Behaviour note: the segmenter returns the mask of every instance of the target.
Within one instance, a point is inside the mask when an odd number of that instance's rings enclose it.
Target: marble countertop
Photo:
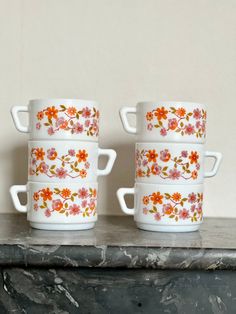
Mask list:
[[[199,232],[188,233],[159,233],[143,231],[136,228],[132,217],[125,216],[100,216],[95,228],[87,231],[43,231],[30,228],[25,215],[13,214],[0,214],[0,264],[12,266],[83,267],[113,267],[167,269],[236,269],[236,219],[206,218]]]

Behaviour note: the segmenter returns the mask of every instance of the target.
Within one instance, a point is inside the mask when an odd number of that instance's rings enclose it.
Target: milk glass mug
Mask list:
[[[61,182],[65,181],[70,182],[93,182],[97,181],[97,177],[107,175],[111,172],[113,166],[116,158],[116,152],[111,149],[102,149],[98,147],[98,143],[93,142],[75,141],[28,141],[28,155],[29,153],[28,162],[28,181]],[[107,156],[108,160],[104,169],[98,169],[98,158],[101,156]]]
[[[203,183],[204,178],[212,177],[215,176],[219,168],[222,157],[222,153],[206,151],[205,152],[204,145],[200,144],[165,143],[164,143],[136,143],[135,159],[136,169],[136,182],[145,183],[172,184],[196,184]],[[212,157],[215,161],[211,171],[204,171],[205,157]]]
[[[117,195],[122,211],[129,215],[134,215],[134,219],[138,228],[149,231],[170,232],[189,232],[198,230],[203,220],[203,184],[199,185],[164,185],[154,184],[136,183],[134,188],[121,188],[117,191]],[[134,207],[128,209],[124,197],[128,194],[134,195]]]
[[[56,183],[28,182],[27,185],[15,185],[10,188],[10,192],[15,209],[20,212],[27,213],[27,219],[33,228],[47,230],[84,230],[93,228],[97,219],[97,190],[98,184],[94,182],[80,183]],[[27,193],[27,205],[22,205],[18,197],[18,193]]]
[[[99,114],[98,103],[93,101],[73,99],[39,99],[30,101],[28,106],[14,106],[11,110],[12,117],[17,130],[21,132],[30,134],[30,139],[47,140],[51,139],[70,140],[98,141],[99,127]],[[27,126],[22,125],[19,116],[19,112],[27,112],[29,115],[29,125]]]
[[[206,136],[206,106],[201,104],[185,102],[159,102],[155,103],[151,102],[139,102],[136,107],[125,107],[121,108],[120,113],[121,120],[125,131],[132,134],[136,134],[137,138],[137,142],[177,142],[200,143],[204,143]],[[136,117],[136,127],[130,126],[127,115],[133,113]]]

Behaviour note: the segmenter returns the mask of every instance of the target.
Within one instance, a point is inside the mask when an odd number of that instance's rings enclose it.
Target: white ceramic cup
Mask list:
[[[203,200],[203,185],[162,185],[154,184],[136,183],[134,188],[120,188],[117,192],[118,199],[123,212],[129,215],[133,215],[138,228],[149,231],[172,232],[189,232],[198,230],[202,222],[203,214],[202,210]],[[134,195],[134,208],[128,208],[124,198],[126,194],[130,194]]]
[[[98,176],[108,175],[111,171],[116,158],[116,152],[111,149],[101,149],[98,147],[98,143],[93,142],[75,141],[29,141],[28,144],[28,177],[29,181],[48,182],[57,182],[62,181],[71,182],[96,182]],[[108,160],[104,169],[98,169],[98,158],[101,156],[107,156]]]
[[[205,143],[206,131],[206,109],[205,105],[195,103],[183,102],[159,102],[155,103],[151,102],[139,102],[136,107],[123,107],[120,111],[120,115],[123,126],[126,132],[137,135],[137,142],[178,142],[201,143]],[[132,114],[136,115],[136,127],[130,126],[127,116],[128,114]]]
[[[97,183],[78,183],[74,184],[68,183],[50,183],[28,182],[28,185],[15,185],[10,188],[10,193],[16,210],[20,212],[27,212],[27,219],[33,228],[48,230],[83,230],[93,228],[97,219]],[[24,193],[27,192],[27,205],[22,205],[19,200],[18,193]]]
[[[215,176],[219,168],[222,157],[222,153],[216,152],[204,151],[204,145],[200,144],[164,143],[136,143],[135,159],[136,169],[136,182],[166,184],[198,184],[203,183],[204,178],[212,177]],[[215,161],[211,171],[205,172],[204,167],[205,157],[212,157]]]
[[[46,140],[50,139],[73,140],[98,141],[99,127],[99,116],[98,103],[93,101],[73,99],[39,99],[30,101],[28,106],[14,106],[11,110],[12,117],[17,130],[24,133],[30,133],[30,139]],[[22,125],[19,116],[19,112],[29,112],[29,125],[27,126]]]

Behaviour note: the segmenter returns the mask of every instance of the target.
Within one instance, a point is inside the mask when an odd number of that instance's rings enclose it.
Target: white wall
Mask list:
[[[9,112],[11,106],[15,104],[27,104],[28,99],[48,97],[94,99],[100,101],[102,114],[100,143],[104,147],[117,149],[118,157],[113,173],[108,177],[100,179],[100,214],[121,214],[115,193],[118,187],[132,186],[134,178],[134,164],[133,160],[134,138],[123,131],[118,114],[119,108],[123,105],[133,105],[140,100],[172,100],[202,102],[208,104],[208,149],[221,151],[225,157],[218,176],[206,181],[205,214],[213,216],[236,216],[236,186],[235,182],[236,164],[235,160],[236,144],[236,0],[206,0],[83,0],[0,0],[0,80],[1,84],[0,101],[1,116],[0,133],[0,212],[14,212],[8,192],[9,186],[13,184],[25,184],[27,176],[27,164],[26,155],[27,136],[17,132],[13,125]]]

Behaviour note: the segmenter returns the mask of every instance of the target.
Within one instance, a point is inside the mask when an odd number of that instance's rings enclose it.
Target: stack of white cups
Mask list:
[[[211,177],[217,173],[222,157],[221,153],[205,151],[204,145],[206,136],[206,107],[200,104],[183,102],[164,102],[158,103],[142,102],[137,104],[137,107],[124,107],[120,110],[120,114],[124,129],[129,133],[136,134],[137,138],[135,157],[136,175],[136,179],[134,188],[120,188],[117,193],[121,208],[126,214],[134,215],[134,218],[138,227],[145,230],[168,232],[185,232],[198,230],[203,218],[203,184],[204,178]],[[204,165],[205,157],[213,157],[215,160],[212,170],[207,173],[204,169]],[[127,194],[134,194],[134,208],[128,208],[123,197]],[[130,127],[127,117],[128,113],[136,115],[136,127]]]
[[[15,208],[21,212],[27,212],[27,217],[31,226],[38,229],[55,230],[81,230],[93,228],[97,219],[97,200],[98,186],[97,177],[110,173],[116,158],[116,151],[109,149],[100,149],[98,145],[99,123],[99,113],[98,104],[93,101],[66,99],[44,99],[40,100],[31,100],[28,106],[13,106],[11,113],[16,127],[20,132],[29,133],[30,137],[28,144],[28,185],[16,185],[11,187],[10,191]],[[29,112],[29,126],[25,127],[21,123],[18,114],[20,112]],[[102,155],[108,156],[108,161],[105,169],[98,169],[98,158]],[[27,192],[27,205],[21,205],[18,196],[18,192]]]

